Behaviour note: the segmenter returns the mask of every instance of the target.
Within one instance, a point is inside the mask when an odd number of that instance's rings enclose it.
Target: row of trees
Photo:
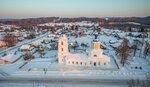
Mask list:
[[[131,57],[135,57],[138,47],[140,47],[139,52],[139,57],[145,58],[145,60],[148,54],[150,49],[150,45],[149,45],[148,41],[142,42],[140,43],[136,41],[134,44],[134,46],[133,44],[130,48],[129,43],[129,39],[128,41],[125,37],[124,39],[120,46],[117,48],[116,53],[118,55],[121,57],[121,62],[122,66],[124,66],[126,61],[126,59],[127,61],[129,54],[130,56],[133,51],[133,56]],[[144,56],[141,56],[142,55]]]

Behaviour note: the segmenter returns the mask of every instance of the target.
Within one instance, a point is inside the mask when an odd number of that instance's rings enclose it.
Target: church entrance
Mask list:
[[[94,62],[94,66],[96,66],[96,62]]]

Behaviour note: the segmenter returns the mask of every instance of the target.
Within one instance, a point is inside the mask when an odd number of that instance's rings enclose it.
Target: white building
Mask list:
[[[68,50],[68,40],[64,33],[63,32],[59,40],[58,41],[58,62],[60,63],[64,63],[66,65],[84,66],[103,67],[109,67],[110,65],[110,58],[108,56],[104,55],[103,56],[103,51],[100,47],[100,42],[97,38],[98,36],[96,33],[95,38],[91,43],[91,50],[87,53],[89,54],[83,54],[73,53],[69,53]]]
[[[21,51],[30,51],[31,50],[31,46],[29,45],[22,45],[20,48]]]
[[[64,33],[62,32],[60,39],[58,41],[58,62],[60,63],[64,63],[64,56],[67,56],[69,54],[68,49],[68,39]]]

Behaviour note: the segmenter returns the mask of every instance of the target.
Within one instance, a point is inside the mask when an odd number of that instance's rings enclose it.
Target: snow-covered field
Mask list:
[[[38,52],[32,55],[36,58],[34,60],[28,61],[23,60],[23,58],[12,64],[0,64],[0,80],[2,80],[6,78],[53,78],[83,78],[90,79],[88,78],[101,79],[137,79],[146,80],[145,76],[150,70],[150,55],[149,53],[146,59],[143,58],[142,53],[140,57],[139,54],[140,50],[138,50],[134,58],[131,54],[129,57],[124,67],[121,66],[120,59],[116,54],[116,53],[113,47],[118,47],[124,39],[119,39],[115,37],[111,34],[116,33],[121,37],[125,37],[129,40],[130,44],[133,44],[133,39],[137,39],[140,41],[145,41],[147,40],[150,44],[150,36],[147,37],[149,38],[138,38],[127,36],[130,32],[125,32],[118,30],[102,29],[100,33],[98,38],[103,45],[107,47],[104,51],[104,54],[110,56],[112,62],[111,63],[111,67],[106,69],[100,68],[91,67],[87,67],[69,66],[57,63],[57,50],[46,50],[44,51],[45,55],[41,56]],[[79,47],[75,50],[69,47],[70,51],[70,52],[81,53],[86,53],[86,50],[90,50],[91,48],[91,41],[92,41],[94,37],[94,36],[90,34],[94,31],[93,30],[89,30],[86,32],[87,36],[78,37],[72,36],[68,36],[69,42],[69,44],[75,42],[73,41],[77,41],[79,45]],[[67,84],[49,84],[45,83],[44,86],[41,85],[43,84],[30,83],[26,84],[22,83],[17,83],[13,86],[14,83],[9,83],[5,84],[0,82],[0,86],[8,87],[33,87],[33,85],[37,85],[34,87],[44,87],[50,86],[61,87],[80,87],[78,86],[82,87],[110,87],[110,85],[86,85],[77,84],[73,85]],[[9,61],[13,61],[18,58],[21,54],[25,54],[27,52],[22,52],[17,49],[19,48],[6,52],[8,56],[4,56],[0,55],[1,58],[6,60]],[[48,45],[53,43],[48,44],[40,43],[44,40],[51,39],[45,35],[44,37],[37,39],[31,43],[35,42],[43,46],[45,46],[49,48],[52,46]],[[87,47],[82,47],[81,44],[85,43],[89,46]],[[121,86],[111,85],[111,87],[128,87],[125,85],[126,86]],[[20,69],[18,68],[26,62],[29,62]],[[32,53],[37,49],[35,48],[30,52]],[[113,41],[117,43],[112,44],[109,42]],[[139,34],[136,32],[132,34]],[[19,44],[18,45],[25,43],[23,42]],[[54,42],[55,45],[58,42]],[[14,55],[15,51],[17,53]],[[67,33],[70,34],[70,32]],[[54,39],[55,38],[51,38],[52,39]]]
[[[65,84],[61,83],[63,84],[57,83],[52,83],[54,84],[46,83],[38,83],[32,82],[34,83],[0,83],[0,86],[3,87],[129,87],[126,85],[99,85],[101,84],[97,85],[83,84]]]

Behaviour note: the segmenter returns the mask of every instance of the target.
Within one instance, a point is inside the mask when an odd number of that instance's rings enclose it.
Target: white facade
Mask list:
[[[68,40],[65,34],[62,34],[59,40],[58,41],[58,63],[64,63],[64,58],[63,57],[67,55],[69,53],[68,50]]]
[[[97,38],[97,36],[94,37],[96,38],[92,41],[91,46],[92,49],[87,53],[89,54],[83,54],[73,53],[69,53],[68,50],[68,41],[67,37],[63,34],[64,36],[59,39],[58,44],[58,59],[59,63],[64,63],[66,65],[82,66],[101,67],[108,67],[110,66],[110,62],[111,62],[109,57],[105,55],[103,55],[103,51],[100,47],[100,42]],[[63,47],[63,51],[62,49]]]

